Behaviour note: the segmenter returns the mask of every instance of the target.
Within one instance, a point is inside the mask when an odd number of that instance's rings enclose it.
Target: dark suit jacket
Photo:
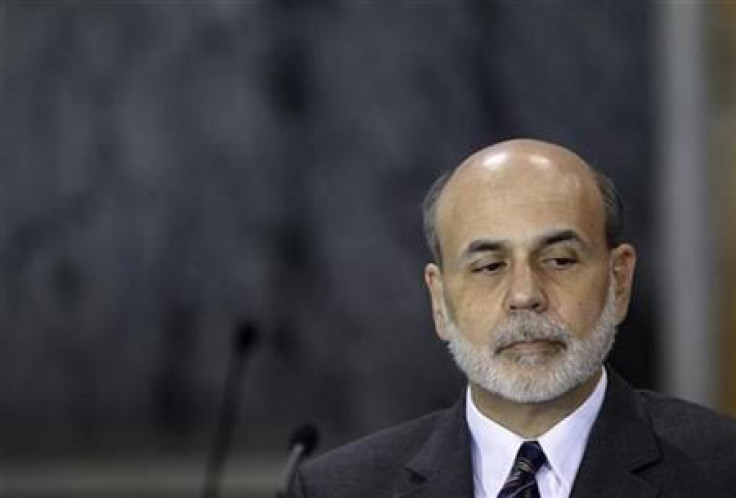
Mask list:
[[[736,497],[736,422],[696,405],[652,392],[634,390],[609,369],[609,384],[601,410],[592,430],[571,494],[573,498],[590,497],[594,498],[715,497]],[[465,417],[465,395],[455,406],[380,432],[327,453],[308,462],[296,478],[289,497],[321,498],[472,498],[474,494],[469,431]]]

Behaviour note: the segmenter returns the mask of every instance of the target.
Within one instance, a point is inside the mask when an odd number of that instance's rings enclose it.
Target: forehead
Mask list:
[[[524,244],[554,230],[573,230],[589,245],[605,244],[604,209],[602,197],[590,169],[576,157],[544,157],[531,154],[518,157],[493,155],[477,158],[461,166],[448,183],[438,202],[437,213],[437,230],[443,254],[451,257],[459,255],[470,243],[479,238],[490,238],[506,241],[510,244]]]

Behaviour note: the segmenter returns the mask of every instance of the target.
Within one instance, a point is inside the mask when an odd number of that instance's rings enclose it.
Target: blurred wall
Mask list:
[[[200,451],[211,435],[234,328],[245,319],[258,325],[260,340],[247,366],[237,449],[280,449],[291,427],[305,419],[320,423],[329,445],[454,401],[463,383],[434,334],[420,272],[427,257],[421,237],[419,203],[431,181],[477,148],[507,138],[531,135],[573,148],[620,183],[627,206],[627,234],[639,246],[641,260],[632,310],[614,355],[614,363],[637,385],[656,386],[655,309],[651,265],[651,151],[649,51],[650,13],[643,2],[609,2],[593,7],[579,2],[377,2],[287,0],[268,2],[3,2],[0,20],[0,278],[0,438],[7,454],[106,451]]]
[[[736,415],[736,201],[736,139],[736,65],[736,5],[723,3],[713,7],[709,19],[709,64],[713,79],[710,109],[713,118],[710,124],[710,145],[713,150],[714,163],[712,168],[711,179],[715,201],[713,206],[718,229],[715,235],[719,241],[718,264],[719,270],[717,312],[720,334],[718,359],[722,367],[719,378],[720,406],[732,415]]]

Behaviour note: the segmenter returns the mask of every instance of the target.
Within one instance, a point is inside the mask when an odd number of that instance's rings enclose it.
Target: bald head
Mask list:
[[[595,170],[572,151],[550,143],[531,139],[517,139],[499,143],[483,149],[470,156],[452,171],[439,178],[430,189],[423,203],[424,229],[428,245],[437,263],[441,263],[442,251],[440,246],[439,227],[450,222],[455,216],[465,216],[475,197],[491,193],[501,199],[517,202],[524,202],[525,196],[530,196],[529,201],[537,201],[538,189],[543,186],[544,195],[561,197],[579,196],[578,208],[592,211],[592,215],[599,218],[603,234],[609,249],[618,246],[620,241],[622,205],[612,182],[601,173]]]

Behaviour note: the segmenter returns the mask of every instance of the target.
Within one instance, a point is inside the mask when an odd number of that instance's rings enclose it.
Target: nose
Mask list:
[[[545,310],[547,306],[547,299],[532,268],[527,265],[516,265],[509,274],[510,281],[508,290],[506,308],[508,312],[527,311],[531,311],[540,312]]]

